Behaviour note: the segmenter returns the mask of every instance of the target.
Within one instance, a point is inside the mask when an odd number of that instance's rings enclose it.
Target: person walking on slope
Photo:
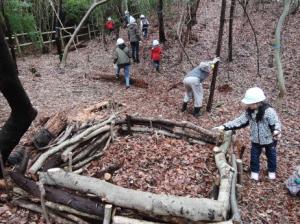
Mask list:
[[[197,117],[201,116],[201,110],[203,99],[203,90],[202,83],[208,76],[213,69],[215,64],[216,63],[220,61],[219,58],[215,58],[214,60],[201,62],[200,65],[193,69],[192,71],[188,72],[183,81],[185,88],[186,89],[183,101],[182,109],[181,111],[183,112],[187,110],[187,105],[191,98],[194,98],[194,110],[193,114],[196,118]]]
[[[162,53],[161,49],[159,45],[159,41],[157,40],[153,40],[153,44],[151,45],[153,45],[151,51],[151,57],[152,63],[154,66],[157,72],[161,71],[160,70],[160,66],[161,54]]]
[[[128,37],[131,45],[133,61],[137,63],[139,63],[139,41],[141,40],[139,30],[137,26],[136,20],[132,17],[130,17],[130,21],[128,25]]]
[[[108,31],[109,35],[111,35],[115,28],[115,24],[111,17],[108,17],[107,21],[105,25],[105,29]]]
[[[223,131],[240,129],[249,125],[251,132],[251,159],[250,163],[251,173],[251,179],[258,181],[259,179],[259,172],[260,168],[259,159],[263,148],[265,148],[265,151],[268,163],[268,177],[271,181],[276,178],[276,151],[277,141],[281,136],[281,124],[277,114],[275,110],[269,104],[265,102],[266,97],[262,89],[255,87],[247,90],[243,99],[242,98],[242,102],[246,107],[246,111],[242,113],[239,117],[218,127],[213,128],[213,130]]]
[[[140,18],[140,29],[142,33],[144,38],[147,38],[148,36],[149,21],[148,20],[144,15],[141,15]]]
[[[131,54],[129,50],[126,46],[124,41],[122,38],[118,38],[117,42],[117,46],[114,52],[114,57],[113,57],[115,68],[116,78],[119,79],[120,71],[123,67],[124,68],[124,72],[126,88],[129,88],[130,86],[130,62]]]

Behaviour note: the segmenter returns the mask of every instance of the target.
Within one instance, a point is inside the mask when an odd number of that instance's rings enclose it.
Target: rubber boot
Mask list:
[[[187,109],[187,107],[188,103],[186,102],[185,101],[182,105],[182,107],[181,112],[185,112]]]
[[[194,107],[193,117],[194,115],[194,117],[198,117],[202,115],[200,109],[201,111],[201,107]]]
[[[7,160],[10,165],[15,165],[19,164],[22,160],[22,159],[24,156],[25,149],[22,147],[18,147],[13,151],[12,151]]]

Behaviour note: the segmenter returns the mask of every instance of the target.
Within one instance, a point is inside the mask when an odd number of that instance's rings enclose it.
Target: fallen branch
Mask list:
[[[134,209],[139,211],[161,216],[169,216],[182,217],[189,220],[196,221],[220,221],[226,218],[225,214],[226,214],[223,202],[221,202],[204,198],[198,198],[180,197],[160,194],[160,195],[151,193],[128,189],[114,185],[98,179],[79,175],[72,173],[68,173],[58,167],[47,171],[39,173],[40,178],[45,178],[46,184],[59,186],[87,193],[91,193],[103,198],[107,202],[117,206]]]
[[[232,154],[231,156],[232,166],[234,170],[233,178],[232,182],[231,191],[230,201],[232,214],[232,220],[236,223],[241,223],[241,216],[239,211],[237,199],[236,194],[237,175],[237,169],[236,158],[235,154]]]
[[[157,222],[152,222],[141,220],[134,219],[120,216],[114,216],[112,222],[112,224],[162,224]]]

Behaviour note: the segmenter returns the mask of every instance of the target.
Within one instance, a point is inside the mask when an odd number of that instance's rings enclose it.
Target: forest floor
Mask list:
[[[227,63],[228,22],[226,22],[223,45],[213,109],[211,113],[206,113],[196,120],[191,114],[192,102],[188,113],[180,113],[184,89],[181,84],[169,91],[172,85],[182,81],[183,77],[192,68],[184,56],[181,64],[177,63],[179,48],[178,42],[167,35],[168,41],[164,49],[161,74],[153,71],[149,57],[152,40],[158,38],[155,27],[151,27],[150,37],[141,44],[141,63],[132,65],[132,77],[144,80],[150,84],[148,89],[137,88],[133,86],[129,89],[125,89],[125,85],[97,80],[91,78],[94,74],[99,73],[114,75],[111,57],[113,49],[115,45],[114,41],[109,41],[108,51],[106,51],[99,40],[89,41],[87,47],[70,53],[66,69],[60,70],[58,64],[58,56],[53,54],[23,57],[18,59],[20,78],[33,104],[38,109],[39,114],[31,129],[37,128],[38,120],[55,112],[81,105],[88,105],[105,100],[112,100],[126,104],[125,113],[154,117],[161,116],[169,119],[190,121],[205,128],[210,129],[234,118],[244,110],[240,102],[246,89],[253,86],[259,86],[264,90],[270,103],[274,106],[280,117],[283,127],[283,136],[278,145],[278,164],[277,179],[273,181],[267,181],[266,158],[263,154],[261,158],[261,180],[257,182],[251,181],[247,175],[240,193],[239,203],[244,223],[300,223],[300,198],[291,197],[288,193],[284,183],[296,166],[300,164],[300,114],[299,110],[300,100],[300,44],[300,12],[290,16],[283,30],[282,39],[283,52],[282,59],[286,80],[287,94],[283,101],[277,101],[278,90],[276,84],[276,68],[273,59],[274,52],[271,45],[274,39],[274,28],[282,9],[278,3],[265,4],[265,10],[258,9],[250,4],[248,12],[256,30],[260,52],[260,78],[257,74],[256,49],[253,33],[239,6],[234,23],[234,37],[233,62]],[[218,31],[220,4],[216,1],[209,1],[206,8],[200,7],[198,13],[198,23],[193,29],[193,39],[186,49],[192,61],[196,66],[202,60],[213,59],[215,51]],[[3,204],[0,208],[0,223],[27,223],[29,213]],[[250,145],[248,128],[237,132],[238,139],[246,146],[246,151],[243,159],[245,164],[249,167]],[[0,102],[0,123],[4,122],[9,114],[9,108],[2,96]],[[204,105],[205,107],[209,93],[210,77],[204,83]],[[36,68],[42,77],[35,77],[30,71],[32,67]],[[166,21],[167,34],[171,34],[172,21]],[[170,156],[176,156],[180,160],[180,153],[170,150]],[[32,220],[38,223],[44,222],[36,215]],[[188,159],[195,157],[201,157],[200,153],[193,154]],[[133,144],[134,139],[130,139],[123,144]],[[224,90],[223,85],[229,85],[228,91]],[[125,30],[120,33],[126,40]],[[131,161],[139,157],[132,156]]]

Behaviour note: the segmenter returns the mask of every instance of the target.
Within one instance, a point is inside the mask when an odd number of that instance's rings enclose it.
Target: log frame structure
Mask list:
[[[57,189],[65,188],[71,190],[79,192],[84,195],[93,195],[104,203],[108,203],[121,208],[131,209],[139,213],[145,214],[145,217],[154,217],[158,221],[174,223],[180,222],[180,223],[225,222],[231,223],[232,220],[227,220],[231,214],[231,192],[233,188],[233,182],[235,173],[235,169],[229,165],[226,159],[226,155],[231,146],[232,136],[232,131],[225,132],[224,135],[207,130],[189,122],[184,121],[180,122],[159,118],[149,118],[130,116],[127,115],[125,119],[117,119],[114,115],[97,123],[78,134],[51,148],[40,156],[40,158],[28,169],[31,175],[38,173],[39,179],[43,179],[46,189],[52,188],[46,185],[51,185]],[[213,150],[216,164],[219,171],[220,181],[219,193],[217,200],[205,198],[192,198],[180,196],[157,194],[124,188],[96,178],[78,175],[75,167],[74,172],[68,172],[58,167],[48,167],[48,170],[43,168],[43,164],[46,160],[46,155],[53,155],[48,152],[56,152],[60,150],[66,150],[75,145],[80,145],[76,139],[82,139],[86,140],[95,136],[99,139],[108,139],[106,144],[102,144],[101,151],[94,154],[101,156],[107,148],[111,138],[116,135],[129,135],[139,133],[157,134],[169,137],[185,139],[189,142],[199,144],[205,144],[207,143],[216,145]],[[20,184],[19,177],[14,176],[13,180],[17,183],[19,182],[18,186],[24,189]],[[100,209],[99,217],[103,219],[103,203]],[[94,212],[82,211],[79,209],[78,211],[93,215],[98,215]],[[33,194],[26,186],[25,191]],[[53,198],[47,197],[47,191],[45,197],[48,200]],[[40,192],[33,193],[37,197]],[[50,201],[57,202],[57,199]]]

